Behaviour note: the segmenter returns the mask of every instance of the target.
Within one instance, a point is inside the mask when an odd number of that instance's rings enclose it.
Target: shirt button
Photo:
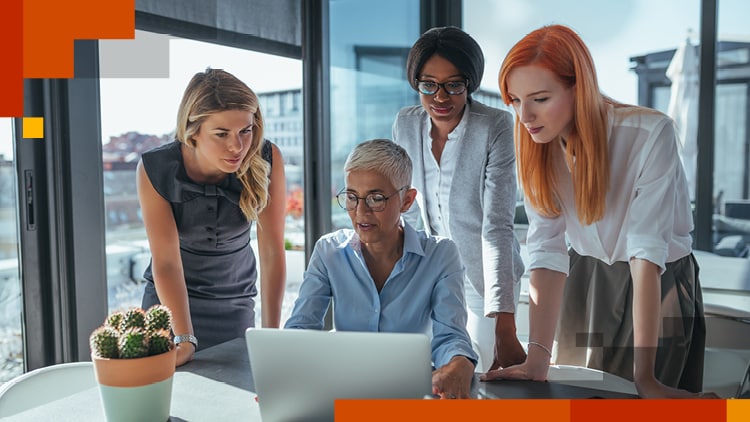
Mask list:
[[[208,211],[214,211],[214,207],[212,206],[210,206],[206,209],[208,209]]]
[[[213,239],[209,237],[208,239],[207,237],[207,241],[209,242],[212,242],[213,240]]]
[[[211,227],[206,227],[206,229],[208,232],[212,232],[213,230],[213,228]]]

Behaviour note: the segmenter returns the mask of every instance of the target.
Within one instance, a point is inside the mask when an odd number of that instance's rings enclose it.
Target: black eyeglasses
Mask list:
[[[417,85],[417,89],[421,94],[428,95],[435,95],[441,87],[450,95],[461,95],[467,88],[468,84],[468,80],[449,81],[442,83],[426,80],[416,80]]]
[[[348,211],[352,211],[357,208],[360,199],[364,200],[367,207],[374,212],[379,212],[385,209],[387,200],[408,187],[409,186],[404,186],[391,195],[387,196],[380,193],[373,193],[369,194],[365,197],[359,197],[352,192],[342,191],[335,196],[340,207]]]

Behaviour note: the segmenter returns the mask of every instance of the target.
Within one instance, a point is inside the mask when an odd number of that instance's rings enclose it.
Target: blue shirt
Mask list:
[[[464,299],[464,270],[456,246],[450,239],[431,236],[422,231],[417,232],[404,221],[404,238],[403,253],[379,293],[367,268],[356,232],[350,229],[342,229],[321,237],[316,243],[291,316],[285,324],[285,328],[322,329],[324,325],[324,316],[332,299],[334,310],[334,327],[340,331],[357,331],[426,333],[431,336],[432,358],[435,367],[445,366],[453,356],[462,355],[476,363],[477,357],[472,348],[466,328],[467,316]]]

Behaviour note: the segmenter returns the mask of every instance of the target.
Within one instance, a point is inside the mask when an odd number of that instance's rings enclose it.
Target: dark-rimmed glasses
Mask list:
[[[442,83],[426,80],[416,80],[417,90],[424,95],[435,95],[441,87],[450,95],[461,95],[467,88],[468,84],[468,80],[449,81]]]
[[[358,206],[359,200],[364,200],[367,207],[374,212],[379,212],[384,210],[388,199],[398,194],[409,186],[404,186],[389,196],[386,196],[380,193],[370,193],[364,197],[360,197],[353,193],[344,190],[338,193],[336,196],[337,201],[340,207],[348,211],[354,211]]]

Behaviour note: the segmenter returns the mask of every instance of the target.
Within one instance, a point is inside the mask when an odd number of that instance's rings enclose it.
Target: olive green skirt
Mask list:
[[[601,370],[633,381],[634,344],[632,311],[633,287],[629,264],[623,261],[608,265],[593,257],[582,256],[570,249],[570,271],[564,289],[562,306],[557,331],[553,361],[558,364],[583,366]],[[695,257],[691,254],[667,265],[661,280],[661,326],[655,366],[655,376],[665,385],[697,392],[702,391],[703,365],[705,342],[705,327],[702,296],[698,277],[699,269]]]

